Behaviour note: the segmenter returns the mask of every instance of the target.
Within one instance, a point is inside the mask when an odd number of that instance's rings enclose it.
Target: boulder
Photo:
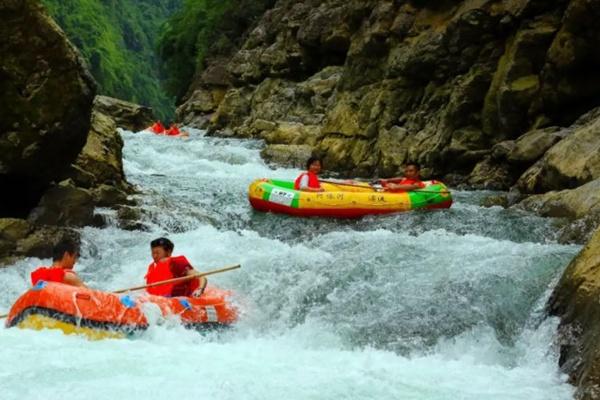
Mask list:
[[[80,237],[77,231],[68,228],[53,226],[42,226],[37,228],[28,236],[18,241],[16,251],[16,255],[21,256],[44,258],[52,258],[52,248],[61,241],[66,240],[80,241]]]
[[[106,115],[113,119],[117,126],[124,129],[135,132],[140,131],[150,126],[156,120],[151,108],[111,97],[99,95],[95,99],[93,105],[95,111]]]
[[[472,187],[480,189],[499,190],[508,190],[515,180],[509,166],[503,163],[498,163],[488,156],[482,161],[477,164],[467,179],[467,183]]]
[[[93,213],[95,205],[94,199],[89,191],[75,186],[71,180],[67,180],[62,182],[46,191],[35,209],[33,209],[29,216],[28,221],[33,224],[42,225],[73,226],[78,227],[93,224]]]
[[[18,241],[26,237],[32,231],[32,226],[26,220],[13,218],[0,218],[0,258],[6,257],[7,255],[14,254],[16,247]]]
[[[548,128],[540,129],[530,131],[519,137],[514,143],[514,147],[507,153],[506,158],[510,163],[517,164],[532,164],[544,155],[545,152],[565,137],[568,133],[568,129],[561,129],[557,127],[552,127]]]
[[[560,217],[572,219],[580,219],[592,213],[600,212],[600,178],[572,190],[553,191],[543,194],[528,196],[517,207],[527,210],[535,212],[543,216],[550,217]]]
[[[292,145],[272,144],[267,146],[261,150],[261,156],[266,162],[282,166],[292,167],[301,169],[305,168],[306,161],[310,158],[313,153],[314,148],[309,145]]]
[[[0,44],[0,136],[0,186],[11,185],[11,197],[20,199],[18,204],[7,199],[0,200],[1,216],[25,216],[35,205],[50,182],[60,177],[75,159],[85,143],[90,124],[91,107],[95,92],[95,84],[79,54],[62,31],[46,13],[38,1],[32,0],[12,1],[0,1],[0,35],[3,39]]]
[[[600,331],[600,304],[598,300],[600,296],[600,230],[597,230],[585,247],[569,265],[554,290],[548,304],[550,313],[561,318],[557,342],[560,346],[560,364],[563,371],[569,374],[571,383],[577,386],[576,398],[587,400],[599,399],[600,395],[600,341],[598,336]]]
[[[593,119],[583,116],[585,122],[575,123],[570,134],[549,149],[542,158],[526,171],[519,179],[516,185],[523,193],[541,193],[552,190],[559,190],[565,188],[573,188],[584,184],[600,177],[600,129],[600,115]]]
[[[306,125],[299,123],[279,122],[273,130],[265,131],[260,136],[269,144],[289,144],[293,145],[304,144],[312,146],[315,146],[321,137],[321,127],[314,125]]]

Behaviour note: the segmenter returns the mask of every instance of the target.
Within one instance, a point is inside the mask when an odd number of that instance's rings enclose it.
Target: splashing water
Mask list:
[[[201,270],[239,262],[243,269],[210,278],[213,284],[234,290],[243,315],[239,323],[229,331],[200,335],[174,324],[155,326],[132,340],[90,341],[56,331],[0,330],[0,399],[155,399],[199,396],[220,399],[482,399],[571,399],[573,391],[558,370],[556,350],[551,347],[557,320],[544,318],[543,307],[550,289],[578,247],[555,244],[554,221],[518,211],[476,206],[483,192],[457,192],[451,210],[369,217],[358,220],[304,219],[253,212],[247,202],[247,185],[259,177],[295,178],[298,170],[269,168],[259,159],[260,142],[205,137],[195,130],[189,140],[125,132],[124,165],[128,180],[141,189],[143,231],[126,231],[114,226],[102,229],[84,228],[80,275],[92,287],[110,290],[141,284],[150,259],[149,240],[167,234],[176,244],[175,254],[184,254]],[[6,310],[27,287],[29,271],[48,260],[27,259],[0,271],[0,310]]]

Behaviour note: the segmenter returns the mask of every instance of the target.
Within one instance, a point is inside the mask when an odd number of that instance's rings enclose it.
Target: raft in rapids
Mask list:
[[[176,316],[186,328],[202,330],[208,328],[227,326],[235,322],[237,318],[237,311],[228,300],[230,292],[209,286],[199,298],[177,297],[171,298],[142,294],[135,298],[128,294],[116,294],[58,283],[40,281],[20,297],[11,308],[6,321],[6,327],[18,327],[38,330],[45,329],[59,329],[68,334],[82,334],[92,339],[123,337],[135,332],[147,329],[149,324],[144,311],[153,308],[164,317]]]
[[[407,192],[379,192],[367,183],[355,183],[350,184],[325,182],[320,183],[325,192],[310,192],[295,190],[293,181],[266,179],[258,179],[251,183],[248,190],[249,200],[253,208],[259,211],[281,213],[297,216],[317,216],[343,218],[356,218],[371,214],[379,214],[392,213],[422,209],[432,209],[449,208],[452,204],[452,197],[448,189],[443,183],[436,181],[424,181],[425,188]]]

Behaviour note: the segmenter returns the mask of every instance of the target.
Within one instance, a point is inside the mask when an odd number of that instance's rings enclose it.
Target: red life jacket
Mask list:
[[[36,285],[40,281],[64,283],[65,271],[63,268],[55,267],[40,267],[31,273],[31,277],[32,285]]]
[[[304,176],[308,176],[308,187],[317,189],[320,188],[320,183],[318,178],[317,175],[309,171],[308,171],[299,175],[297,179],[295,180],[294,187],[295,190],[300,190],[300,183],[301,181]]]
[[[421,180],[417,179],[403,178],[399,178],[401,179],[393,179],[385,181],[382,185],[385,189],[389,183],[390,183],[402,185],[418,185],[422,188],[426,186],[425,185]],[[391,190],[393,189],[386,189],[390,192],[406,192],[406,190],[404,189],[397,190],[397,189]]]
[[[163,134],[165,130],[164,126],[159,122],[157,122],[153,124],[150,129],[151,131],[157,134]]]
[[[187,272],[191,267],[187,259],[183,256],[167,258],[158,262],[154,262],[149,265],[147,274],[145,275],[146,284],[150,284],[179,277],[185,276]],[[191,279],[191,280],[173,284],[168,284],[152,287],[146,289],[148,293],[155,295],[170,297],[175,296],[191,296],[193,292],[199,287],[199,279]]]
[[[171,126],[166,132],[166,134],[172,136],[176,136],[180,134],[179,128],[176,126]]]
[[[147,273],[145,277],[146,281],[146,284],[150,284],[166,280],[173,279],[174,277],[171,271],[170,264],[170,258],[167,258],[158,262],[154,262],[149,265]],[[165,296],[170,296],[174,285],[172,284],[165,284],[163,285],[146,288],[147,292],[154,295]]]

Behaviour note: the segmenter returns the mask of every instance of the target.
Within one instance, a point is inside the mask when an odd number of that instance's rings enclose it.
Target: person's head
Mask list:
[[[173,251],[174,247],[173,242],[166,238],[162,237],[151,241],[150,247],[151,245],[151,252],[153,260],[157,262],[167,257],[170,257]]]
[[[318,175],[320,173],[322,166],[322,162],[320,158],[316,157],[310,157],[307,162],[306,165],[306,170]]]
[[[404,175],[406,178],[413,179],[419,179],[420,177],[420,165],[415,162],[409,162],[405,164],[404,171]]]
[[[57,243],[53,248],[53,262],[60,262],[61,266],[66,269],[72,269],[76,262],[79,257],[79,245],[74,241],[69,239],[65,239]]]

